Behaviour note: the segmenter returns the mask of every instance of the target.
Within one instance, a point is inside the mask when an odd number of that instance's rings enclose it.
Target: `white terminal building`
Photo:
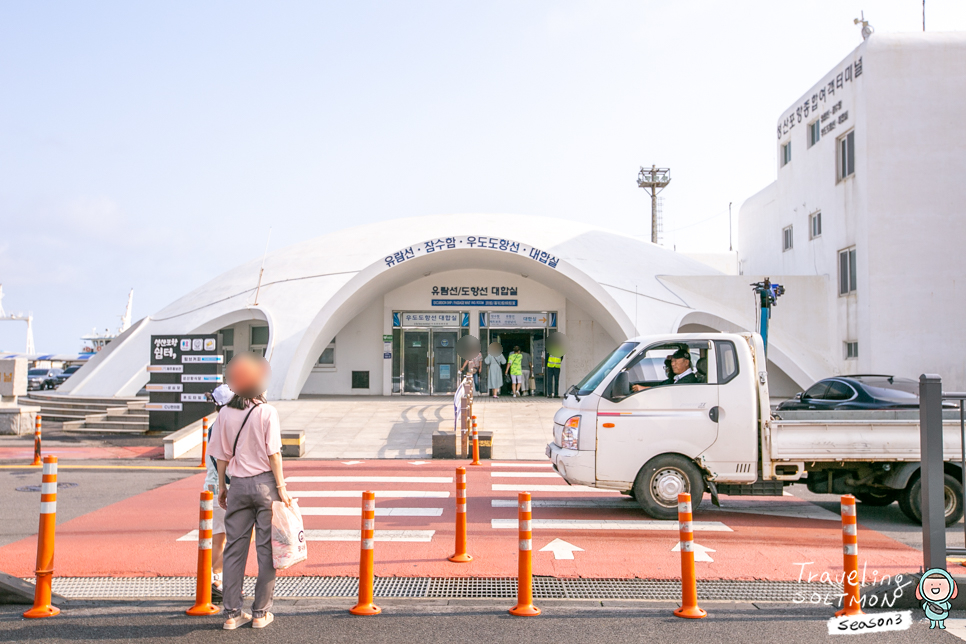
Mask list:
[[[749,274],[767,273],[780,282],[786,276],[815,276],[823,281],[824,296],[802,322],[823,330],[820,351],[831,362],[830,374],[874,373],[917,377],[922,373],[940,373],[946,390],[966,388],[966,253],[962,252],[966,230],[966,132],[963,122],[966,99],[966,34],[960,33],[873,34],[788,107],[778,118],[776,132],[777,180],[744,203],[740,211],[741,270]],[[778,325],[787,321],[780,308],[775,312]],[[795,296],[791,290],[778,306]]]
[[[585,375],[621,340],[650,333],[756,330],[756,305],[749,284],[767,276],[787,287],[769,327],[768,375],[773,396],[789,396],[832,374],[881,373],[915,377],[926,371],[942,375],[948,389],[966,389],[966,335],[961,322],[966,312],[963,205],[966,201],[966,130],[961,124],[966,87],[966,37],[960,34],[875,35],[868,39],[779,116],[777,125],[778,179],[744,204],[740,211],[740,256],[692,257],[614,231],[564,220],[514,215],[446,215],[394,220],[336,232],[271,253],[263,262],[259,258],[227,272],[133,325],[62,386],[61,393],[84,396],[131,396],[147,384],[152,335],[217,333],[226,359],[243,350],[264,354],[273,365],[270,399],[293,399],[307,395],[428,395],[454,392],[461,362],[454,348],[460,335],[475,334],[484,346],[498,340],[506,351],[517,345],[533,356],[538,393],[544,393],[545,340],[550,333],[562,332],[569,342],[561,373],[561,393]]]

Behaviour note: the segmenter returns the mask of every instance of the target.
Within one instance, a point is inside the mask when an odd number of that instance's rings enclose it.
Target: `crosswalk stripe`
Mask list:
[[[532,519],[531,523],[532,529],[578,530],[635,530],[658,531],[679,531],[678,521],[648,520],[577,520],[555,519]],[[692,525],[694,531],[723,532],[733,532],[724,524],[716,521],[706,522],[694,521]],[[498,529],[518,529],[518,519],[491,519],[491,528]]]
[[[290,495],[297,498],[361,498],[362,490],[289,490]],[[451,493],[447,491],[396,490],[376,490],[375,492],[378,498],[449,498]]]
[[[502,463],[494,462],[490,463],[491,467],[552,467],[552,463],[533,463],[529,462],[507,463]]]
[[[519,484],[492,484],[491,491],[514,492],[556,492],[569,493],[580,492],[619,494],[616,490],[609,490],[577,485],[570,486],[565,484],[559,485],[545,485],[537,484],[533,485]]]
[[[435,533],[435,530],[374,530],[374,541],[384,541],[427,543],[431,541]],[[306,541],[353,542],[359,542],[361,537],[360,530],[304,530]],[[175,541],[198,541],[198,530],[193,530]]]
[[[331,482],[394,483],[453,483],[453,477],[426,477],[386,476],[292,476],[285,478],[286,482],[293,483],[327,483]]]
[[[391,516],[395,517],[404,516],[442,516],[443,508],[397,508],[375,507],[375,516]],[[361,507],[317,507],[308,506],[304,507],[300,507],[300,511],[303,516],[361,516],[362,511]]]
[[[540,499],[531,501],[532,507],[569,508],[618,508],[639,509],[638,503],[629,497],[619,498],[600,498],[578,499]],[[518,501],[511,499],[491,499],[491,508],[516,508]]]
[[[491,472],[491,477],[496,478],[554,478],[561,479],[560,475],[555,472],[523,472],[511,471],[505,472],[501,471],[499,472]]]

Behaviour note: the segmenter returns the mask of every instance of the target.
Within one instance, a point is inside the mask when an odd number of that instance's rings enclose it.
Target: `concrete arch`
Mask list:
[[[416,258],[389,268],[380,260],[367,266],[351,279],[332,297],[326,302],[306,329],[290,361],[288,370],[277,389],[273,387],[270,393],[273,398],[296,399],[301,391],[318,356],[340,330],[373,300],[417,278],[440,272],[470,268],[493,270],[519,274],[561,292],[597,319],[611,336],[620,340],[635,335],[633,322],[608,292],[595,279],[561,259],[555,269],[520,256],[496,250],[478,249],[455,249]]]
[[[675,332],[691,332],[712,331],[729,333],[752,332],[756,331],[717,315],[699,311],[691,311],[682,316],[678,322]],[[781,371],[781,375],[775,381],[782,382],[781,376],[785,377],[792,383],[803,389],[814,383],[817,378],[807,373],[800,367],[794,361],[783,348],[780,344],[771,339],[769,343],[767,361]]]
[[[247,321],[256,321],[265,322],[269,329],[269,339],[266,351],[266,356],[270,361],[274,350],[274,341],[276,333],[276,329],[271,312],[264,307],[248,306],[247,307],[226,313],[207,320],[194,328],[190,333],[197,334],[206,334],[215,333],[219,330],[237,323]]]

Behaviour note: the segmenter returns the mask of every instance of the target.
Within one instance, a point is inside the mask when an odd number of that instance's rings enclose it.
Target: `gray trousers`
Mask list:
[[[252,608],[253,617],[261,617],[271,609],[276,576],[273,564],[271,538],[272,502],[280,500],[273,473],[269,471],[250,477],[232,477],[227,497],[227,509],[225,518],[226,540],[223,561],[223,602],[226,618],[238,616],[242,608],[242,590],[252,531],[254,525],[258,573]]]

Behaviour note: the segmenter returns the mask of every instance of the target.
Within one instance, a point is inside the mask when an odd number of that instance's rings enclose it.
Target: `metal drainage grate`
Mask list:
[[[585,579],[534,577],[534,597],[540,599],[565,599],[674,600],[680,598],[680,582],[673,580],[617,579]],[[510,577],[486,578],[430,578],[384,577],[375,579],[374,596],[385,598],[492,599],[510,599],[516,597],[517,579]],[[55,578],[52,591],[68,598],[100,599],[192,597],[195,592],[195,579],[191,577],[89,578]],[[698,597],[705,600],[736,601],[800,602],[815,594],[821,597],[828,595],[834,600],[841,587],[836,585],[773,581],[710,580],[698,582]],[[350,577],[278,577],[274,594],[280,598],[355,597],[358,592],[358,579]],[[245,578],[243,590],[246,596],[252,596],[256,578]]]

